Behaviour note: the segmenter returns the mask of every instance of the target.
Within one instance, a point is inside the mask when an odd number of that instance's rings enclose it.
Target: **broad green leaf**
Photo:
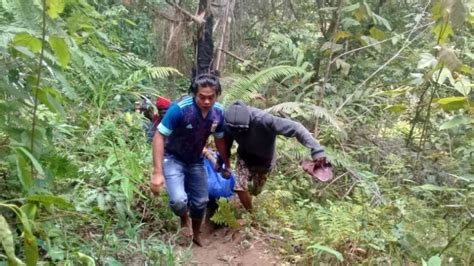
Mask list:
[[[65,68],[69,62],[70,60],[69,49],[64,39],[60,37],[56,36],[51,36],[48,38],[48,42],[53,50],[56,57],[60,63],[63,68]]]
[[[420,55],[420,59],[418,62],[417,68],[419,69],[423,69],[428,67],[430,68],[435,67],[438,61],[437,60],[432,54],[428,53],[421,53]]]
[[[48,88],[40,88],[32,90],[35,92],[38,90],[37,93],[39,101],[47,107],[50,111],[61,114],[62,116],[66,116],[63,108],[59,101],[61,101],[61,97],[58,91],[55,89],[51,87],[46,87]]]
[[[352,33],[345,31],[340,31],[336,32],[336,33],[334,37],[334,41],[337,42],[340,40],[351,37],[352,35]]]
[[[445,44],[450,36],[454,36],[454,33],[452,27],[448,24],[443,21],[439,21],[433,29],[432,31],[434,32],[437,40],[439,40],[439,44],[441,45]]]
[[[368,14],[366,7],[366,5],[361,5],[351,14],[354,16],[356,20],[360,22],[366,19],[366,18]]]
[[[327,42],[323,44],[320,49],[321,51],[332,50],[332,52],[336,52],[342,50],[343,48],[344,47],[340,44],[338,44],[330,42]]]
[[[386,37],[386,33],[376,27],[371,27],[369,31],[371,36],[375,39],[379,41],[384,40]]]
[[[375,39],[371,37],[367,36],[361,36],[360,38],[364,45],[366,45],[378,43],[379,42]],[[380,52],[381,50],[381,45],[379,44],[377,44],[373,46],[376,50]]]
[[[407,107],[403,104],[396,104],[394,105],[389,105],[383,109],[386,110],[387,110],[394,113],[402,113],[406,111]]]
[[[315,244],[310,246],[306,249],[311,249],[315,251],[319,251],[328,253],[336,257],[340,262],[344,261],[344,258],[342,254],[336,250],[332,249],[331,247],[325,246],[319,244]]]
[[[65,1],[63,0],[46,0],[47,12],[49,16],[53,19],[57,18],[63,11],[65,6]]]
[[[438,20],[438,19],[443,17],[443,11],[441,3],[443,1],[438,1],[433,5],[432,10],[432,16],[434,20]]]
[[[18,152],[19,151],[29,159],[33,166],[40,176],[44,177],[45,175],[45,173],[40,163],[34,157],[29,151],[22,147],[17,147],[15,148]]]
[[[467,116],[459,115],[457,116],[456,116],[450,120],[445,122],[440,126],[440,130],[442,130],[456,128],[463,125],[474,124],[474,119]]]
[[[30,169],[29,165],[26,160],[23,153],[17,150],[15,150],[16,156],[16,160],[18,176],[21,184],[22,184],[24,190],[27,191],[31,188],[33,184],[33,180]]]
[[[464,64],[459,68],[459,71],[465,74],[468,74],[469,75],[473,73],[473,72],[470,67]]]
[[[24,55],[25,55],[30,58],[33,59],[35,58],[35,55],[29,48],[21,46],[15,46],[15,49]]]
[[[27,203],[20,207],[20,208],[25,214],[26,215],[28,219],[32,220],[36,217],[37,209],[38,209],[36,204],[31,203]]]
[[[96,264],[93,258],[80,252],[78,252],[77,251],[76,256],[78,256],[79,260],[87,266],[95,266]]]
[[[429,262],[428,260],[427,266],[441,266],[441,258],[437,255],[435,256],[430,257]]]
[[[409,83],[409,84],[417,86],[422,85],[425,80],[425,76],[421,73],[410,73],[409,75],[411,79]]]
[[[4,217],[0,214],[0,243],[2,244],[4,253],[7,257],[9,265],[25,265],[20,259],[16,257],[15,252],[15,247],[13,239],[13,236],[8,224]]]
[[[452,96],[454,97],[450,97],[442,98],[437,100],[436,103],[440,104],[441,108],[446,111],[456,110],[460,109],[465,108],[467,104],[466,97],[456,97]]]
[[[474,84],[471,84],[469,77],[465,76],[461,76],[455,81],[454,86],[454,88],[461,94],[467,97],[470,94],[471,90],[471,89],[474,85]]]
[[[360,24],[357,20],[347,17],[346,17],[341,20],[341,24],[345,29],[349,28],[353,26],[360,26]]]
[[[434,71],[432,76],[433,80],[439,84],[444,84],[447,79],[451,85],[455,85],[455,81],[449,69],[445,67],[443,67],[440,72],[439,70]]]
[[[378,14],[373,13],[373,18],[374,22],[379,25],[383,25],[387,30],[391,31],[392,29],[390,24],[389,21],[381,16],[377,15]]]
[[[348,6],[346,6],[341,9],[342,12],[352,12],[356,10],[360,7],[360,3],[356,3]]]
[[[72,204],[66,200],[60,197],[51,195],[42,194],[40,195],[33,195],[26,198],[27,202],[38,202],[42,203],[46,205],[51,205],[51,204],[64,209],[68,209],[73,208]]]
[[[13,45],[16,46],[21,46],[29,48],[32,52],[36,53],[40,51],[42,46],[42,44],[41,40],[35,37],[28,33],[17,33],[13,39]]]

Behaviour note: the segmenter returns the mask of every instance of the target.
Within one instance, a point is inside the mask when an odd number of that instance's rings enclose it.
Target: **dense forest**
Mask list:
[[[155,265],[196,264],[207,262],[199,259],[221,245],[215,244],[207,249],[181,243],[178,218],[168,208],[166,192],[154,197],[149,186],[153,165],[151,147],[143,128],[147,118],[133,110],[135,102],[165,95],[174,100],[188,93],[192,69],[196,61],[196,45],[207,15],[213,14],[213,68],[219,72],[223,92],[218,101],[225,107],[237,99],[278,116],[300,122],[323,144],[333,167],[334,177],[329,183],[315,180],[301,169],[300,162],[309,156],[307,149],[292,138],[277,138],[277,164],[260,195],[254,199],[255,211],[250,214],[238,202],[221,200],[214,221],[224,227],[231,251],[243,255],[252,251],[255,265],[267,265],[258,259],[264,253],[276,265],[300,264],[474,265],[474,68],[474,2],[467,0],[211,0],[0,0],[0,265]],[[246,264],[238,255],[213,258],[217,264]]]

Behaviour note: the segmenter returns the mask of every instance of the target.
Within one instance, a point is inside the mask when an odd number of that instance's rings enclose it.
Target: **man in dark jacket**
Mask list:
[[[318,164],[322,165],[327,163],[324,149],[305,127],[301,124],[288,119],[280,118],[272,115],[262,110],[247,106],[240,101],[236,101],[229,106],[225,113],[225,139],[229,157],[233,141],[238,143],[236,166],[236,183],[234,189],[238,195],[241,202],[248,211],[252,211],[252,200],[251,195],[258,195],[262,190],[263,186],[266,182],[267,176],[274,166],[276,157],[276,152],[275,148],[277,135],[282,135],[288,137],[296,137],[299,142],[311,150],[312,159]]]

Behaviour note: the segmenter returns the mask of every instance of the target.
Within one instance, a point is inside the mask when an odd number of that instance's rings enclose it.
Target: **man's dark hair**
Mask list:
[[[218,78],[216,75],[208,73],[203,73],[205,74],[200,74],[194,78],[190,89],[191,93],[195,95],[197,94],[199,88],[204,87],[212,87],[215,91],[217,96],[220,96],[221,92],[222,92],[220,83]]]

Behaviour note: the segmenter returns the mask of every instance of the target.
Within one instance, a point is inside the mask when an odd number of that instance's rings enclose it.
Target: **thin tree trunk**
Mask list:
[[[228,50],[230,39],[230,28],[232,22],[231,18],[233,17],[233,12],[235,5],[235,0],[227,0],[227,3],[222,21],[221,40],[220,39],[219,49],[217,50],[216,61],[216,65],[215,69],[219,71],[219,72],[223,72],[226,64],[226,54],[221,51]]]

